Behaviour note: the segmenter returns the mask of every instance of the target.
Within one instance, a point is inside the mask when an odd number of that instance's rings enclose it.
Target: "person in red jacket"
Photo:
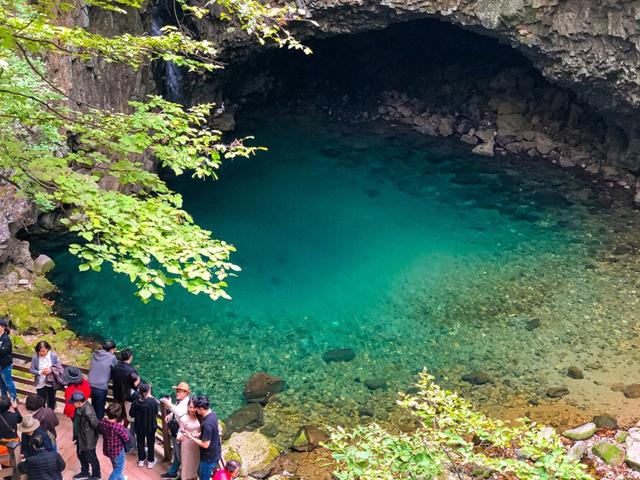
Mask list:
[[[235,460],[231,460],[226,463],[224,469],[218,469],[212,477],[212,480],[230,480],[234,479],[239,476],[241,466],[239,462]]]
[[[89,383],[83,376],[79,368],[75,367],[66,367],[63,374],[64,381],[68,385],[65,389],[65,400],[64,415],[72,419],[74,418],[75,412],[75,407],[68,402],[74,392],[79,391],[83,393],[86,398],[90,398],[91,392],[91,388]]]

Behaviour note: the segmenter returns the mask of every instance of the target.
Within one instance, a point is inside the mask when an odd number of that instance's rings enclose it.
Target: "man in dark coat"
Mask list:
[[[44,448],[44,444],[45,438],[40,434],[34,434],[31,438],[31,445],[35,453],[31,456],[17,465],[19,473],[28,475],[29,480],[62,480],[62,473],[66,466],[64,461],[60,454],[56,452],[49,451]]]
[[[75,414],[73,420],[73,438],[76,443],[77,451],[77,455],[81,465],[81,471],[77,474],[73,476],[73,480],[101,479],[100,464],[96,454],[96,447],[98,439],[98,429],[99,421],[91,404],[87,402],[84,393],[77,391],[72,394],[69,401],[75,408]]]

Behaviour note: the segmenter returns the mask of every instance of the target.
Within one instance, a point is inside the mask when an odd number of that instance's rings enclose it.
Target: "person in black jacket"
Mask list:
[[[13,360],[12,355],[12,343],[9,334],[9,324],[7,318],[0,318],[0,394],[4,397],[10,396],[11,399],[15,401],[17,397],[16,388],[12,376],[12,364]]]
[[[76,443],[77,451],[77,455],[81,465],[81,472],[73,476],[73,480],[97,479],[101,478],[100,464],[96,454],[96,447],[98,439],[98,428],[99,422],[92,406],[87,400],[82,392],[76,391],[72,395],[68,402],[75,407],[75,414],[73,420],[73,438]],[[91,476],[89,472],[91,466]]]
[[[39,434],[35,434],[31,439],[31,446],[36,453],[17,465],[19,473],[28,475],[29,480],[62,480],[62,473],[66,466],[64,461],[59,453],[48,451],[44,448],[44,440],[43,436]]]
[[[127,348],[122,350],[120,354],[121,359],[113,368],[111,374],[111,379],[113,383],[113,392],[114,400],[119,403],[130,402],[131,392],[140,382],[136,369],[131,365],[133,358],[133,354],[132,350]]]
[[[151,386],[146,383],[141,383],[138,388],[140,397],[131,404],[130,415],[134,420],[134,429],[136,434],[138,454],[138,466],[142,467],[147,459],[147,468],[152,469],[157,463],[154,452],[155,440],[155,435],[157,428],[157,418],[159,406],[158,400],[151,395]]]
[[[0,400],[0,439],[5,441],[2,443],[19,439],[18,432],[18,425],[22,422],[23,418],[15,402],[11,402],[8,397],[2,397]],[[1,448],[0,452],[5,453]]]

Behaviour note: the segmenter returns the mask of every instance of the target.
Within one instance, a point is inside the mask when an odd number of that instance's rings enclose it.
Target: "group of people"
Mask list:
[[[64,389],[65,403],[63,413],[73,421],[73,438],[82,471],[73,476],[74,480],[101,480],[101,467],[96,451],[99,436],[102,436],[102,452],[111,461],[112,471],[108,480],[123,480],[126,454],[137,452],[138,467],[153,469],[156,464],[155,448],[160,402],[164,403],[169,412],[165,419],[172,435],[173,455],[171,467],[161,477],[165,479],[202,480],[230,480],[239,474],[240,463],[232,460],[222,466],[221,436],[218,419],[207,396],[194,396],[188,383],[180,382],[175,387],[175,404],[169,395],[158,400],[153,396],[151,384],[143,380],[132,364],[133,356],[131,349],[123,349],[116,358],[116,343],[107,340],[92,356],[87,379],[77,367],[64,367],[50,345],[45,341],[37,342],[29,371],[34,375],[35,395],[29,395],[26,399],[27,414],[21,415],[12,376],[12,347],[7,319],[0,319],[0,454],[9,442],[20,442],[23,459],[18,468],[33,480],[61,480],[65,463],[57,451],[56,390]],[[113,392],[113,402],[107,405],[107,396],[110,384]]]

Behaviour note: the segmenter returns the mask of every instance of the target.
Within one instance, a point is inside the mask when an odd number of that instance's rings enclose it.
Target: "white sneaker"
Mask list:
[[[138,461],[138,467],[144,467],[145,463],[145,462],[143,459],[142,461]]]
[[[153,469],[157,463],[157,460],[152,461],[154,462],[150,462],[147,464],[147,468],[149,469]]]

